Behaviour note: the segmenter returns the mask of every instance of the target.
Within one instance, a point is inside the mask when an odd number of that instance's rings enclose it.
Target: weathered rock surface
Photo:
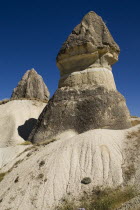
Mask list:
[[[107,91],[105,88],[101,87],[95,89],[89,88],[85,89],[63,88],[58,89],[53,97],[49,102],[49,103],[45,108],[41,114],[35,128],[31,134],[30,139],[34,135],[32,140],[34,143],[55,137],[55,138],[59,139],[62,133],[68,131],[67,135],[71,134],[75,135],[92,129],[101,128],[122,129],[130,126],[129,117],[129,113],[126,107],[124,98],[119,92],[115,91]]]
[[[6,165],[8,164],[10,170],[10,168],[14,165],[12,164],[18,161],[18,158],[17,157],[24,151],[28,148],[32,146],[30,145],[17,145],[15,146],[10,146],[4,147],[0,147],[0,169]]]
[[[41,76],[33,69],[29,70],[28,70],[24,75],[21,80],[18,84],[18,86],[14,89],[12,94],[11,99],[19,99],[23,98],[28,99],[39,99],[43,101],[48,101],[49,99],[49,94],[50,96],[48,89],[43,80]]]
[[[0,172],[5,172],[11,168],[12,168],[11,172],[7,173],[2,182],[0,182],[0,201],[0,209],[6,209],[11,208],[12,210],[19,209],[21,210],[26,209],[50,210],[61,201],[62,198],[74,196],[73,197],[78,198],[84,192],[90,192],[97,186],[112,187],[114,188],[118,186],[128,184],[136,186],[140,191],[140,176],[138,176],[139,170],[139,162],[136,160],[140,160],[139,142],[134,139],[128,139],[127,136],[131,133],[138,132],[139,126],[125,130],[114,130],[100,129],[89,131],[71,138],[53,142],[47,145],[37,146],[23,153],[18,158],[14,160],[13,165],[16,163],[16,167],[12,167],[11,163],[2,168]],[[86,185],[80,182],[86,177],[89,177],[91,182]],[[134,171],[132,171],[128,164],[132,161],[134,165]],[[128,144],[131,144],[129,148]]]
[[[35,125],[36,122],[46,103],[34,100],[12,100],[5,104],[1,105],[0,106],[0,148],[10,146],[16,145],[22,143],[26,140],[27,140],[30,133]]]
[[[118,55],[120,51],[119,47],[115,42],[108,29],[100,16],[98,16],[95,12],[91,11],[83,17],[81,23],[77,25],[62,46],[62,47],[59,52],[57,58],[57,64],[62,76],[65,74],[71,73],[75,71],[80,71],[85,69],[90,66],[91,67],[106,67],[110,69],[110,65],[114,64],[118,59]]]
[[[102,19],[95,12],[89,12],[82,20],[80,24],[74,29],[60,50],[57,57],[57,64],[61,72],[61,76],[58,89],[40,116],[38,122],[29,139],[34,143],[40,141],[52,138],[60,138],[60,136],[67,132],[67,135],[75,135],[92,129],[99,128],[124,129],[131,127],[130,119],[130,115],[126,105],[124,97],[117,91],[113,75],[110,66],[118,60],[119,48],[113,39]]]

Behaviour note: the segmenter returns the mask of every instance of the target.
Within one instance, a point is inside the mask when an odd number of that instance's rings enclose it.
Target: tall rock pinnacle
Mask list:
[[[115,129],[123,129],[131,127],[130,116],[124,97],[117,91],[113,75],[111,66],[117,61],[120,50],[118,46],[115,42],[101,17],[100,17],[94,12],[90,12],[84,16],[80,24],[75,27],[72,32],[62,46],[57,56],[57,65],[60,71],[61,77],[59,83],[59,87],[40,116],[37,124],[30,136],[30,140],[33,142],[43,141],[47,139],[54,138],[58,139],[64,137],[69,137],[90,130],[98,128]]]
[[[21,80],[18,84],[16,88],[14,89],[12,94],[11,99],[19,99],[23,98],[30,99],[38,99],[46,101],[50,100],[49,99],[49,94],[50,96],[48,89],[43,80],[41,76],[33,69],[29,70],[28,70],[24,75]]]

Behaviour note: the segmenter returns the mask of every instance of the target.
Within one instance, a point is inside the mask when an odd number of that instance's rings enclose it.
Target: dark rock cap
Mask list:
[[[84,16],[80,24],[79,24],[74,28],[72,32],[62,46],[57,56],[57,65],[60,70],[61,74],[61,75],[73,72],[73,71],[77,71],[82,70],[96,63],[99,64],[100,62],[101,66],[109,66],[114,64],[118,59],[118,55],[120,51],[119,47],[114,40],[109,31],[107,27],[100,16],[99,16],[94,12],[92,11],[90,12]]]
[[[11,99],[19,99],[23,98],[32,99],[37,99],[45,101],[48,101],[49,99],[49,95],[50,95],[47,87],[44,82],[42,77],[32,68],[32,69],[27,71],[22,78],[15,89],[14,89],[12,94]]]

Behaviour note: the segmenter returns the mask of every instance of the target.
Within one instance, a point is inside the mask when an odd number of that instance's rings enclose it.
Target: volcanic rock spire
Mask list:
[[[118,46],[115,42],[101,17],[94,12],[90,12],[84,16],[80,24],[75,27],[72,32],[62,46],[57,56],[57,65],[60,71],[61,77],[59,83],[59,87],[40,116],[37,124],[30,136],[30,140],[34,143],[36,142],[54,138],[58,139],[63,137],[68,138],[72,136],[89,130],[98,128],[115,129],[124,129],[131,126],[130,119],[130,115],[123,96],[117,91],[113,75],[111,66],[117,61],[120,50]]]
[[[62,76],[66,74],[71,73],[75,71],[80,71],[85,69],[90,66],[91,67],[105,67],[109,69],[111,65],[115,63],[118,59],[118,55],[120,51],[119,47],[115,42],[109,31],[106,26],[101,17],[96,14],[96,13],[91,11],[83,17],[81,23],[77,25],[62,46],[58,54],[57,59],[57,64]]]
[[[26,72],[20,81],[17,86],[13,91],[11,98],[12,99],[19,99],[23,98],[28,99],[37,99],[47,101],[49,100],[49,94],[50,96],[48,89],[43,80],[41,76],[33,69],[31,69]]]

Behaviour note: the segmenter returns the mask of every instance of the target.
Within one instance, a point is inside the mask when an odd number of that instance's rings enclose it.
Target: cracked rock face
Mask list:
[[[50,96],[48,89],[43,80],[41,76],[33,69],[29,70],[28,70],[24,75],[21,80],[18,84],[16,88],[14,89],[12,94],[11,99],[19,99],[23,98],[28,99],[38,99],[44,101],[48,101],[49,99],[49,94]]]
[[[59,67],[61,76],[58,89],[40,116],[36,125],[29,138],[33,143],[48,139],[57,138],[55,139],[67,138],[89,130],[100,128],[113,129],[123,129],[131,127],[130,116],[124,97],[117,91],[111,68],[112,65],[118,60],[119,48],[113,39],[109,31],[101,18],[95,12],[89,12],[82,20],[80,24],[76,26],[63,45],[57,57],[57,66]]]
[[[90,12],[84,16],[80,24],[77,25],[64,43],[58,54],[57,59],[57,65],[60,70],[61,74],[61,76],[76,71],[80,71],[85,69],[90,66],[99,67],[106,67],[110,69],[110,66],[115,63],[118,59],[118,55],[120,51],[119,47],[115,42],[108,29],[100,16],[99,16],[94,12]]]

